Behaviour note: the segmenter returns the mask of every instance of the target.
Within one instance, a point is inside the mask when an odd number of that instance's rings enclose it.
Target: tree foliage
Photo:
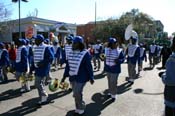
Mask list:
[[[4,4],[0,2],[0,42],[3,38],[3,35],[7,34],[8,30],[10,30],[13,25],[12,22],[9,22],[11,14],[12,14],[11,10],[4,5]]]
[[[99,23],[99,24],[97,23],[98,26],[93,30],[93,33],[95,37],[102,40],[102,41],[106,41],[109,37],[115,37],[119,39],[119,42],[123,43],[125,41],[124,39],[124,35],[126,27],[130,24],[132,24],[134,25],[134,29],[138,34],[140,38],[141,35],[145,37],[145,35],[146,35],[153,38],[155,35],[156,31],[156,27],[154,23],[153,18],[151,17],[147,14],[141,12],[140,13],[138,9],[133,9],[129,12],[127,12],[121,15],[122,16],[118,19],[109,19],[106,21]]]

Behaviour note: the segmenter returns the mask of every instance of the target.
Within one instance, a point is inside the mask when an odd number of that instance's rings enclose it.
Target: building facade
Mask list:
[[[45,38],[49,38],[49,33],[52,32],[53,32],[55,36],[62,40],[64,39],[66,35],[71,34],[76,35],[76,24],[72,24],[63,22],[56,21],[45,19],[34,17],[29,17],[25,18],[22,18],[20,21],[20,26],[21,34],[22,38],[31,38],[37,34],[43,34]],[[12,20],[5,23],[8,23],[8,30],[2,33],[1,31],[0,33],[0,41],[7,42],[15,41],[19,39],[19,20]]]

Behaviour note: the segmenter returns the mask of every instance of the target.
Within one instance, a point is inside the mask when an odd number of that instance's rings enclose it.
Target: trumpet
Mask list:
[[[101,55],[100,53],[100,57],[101,61],[104,61],[106,56],[105,55],[103,52]]]

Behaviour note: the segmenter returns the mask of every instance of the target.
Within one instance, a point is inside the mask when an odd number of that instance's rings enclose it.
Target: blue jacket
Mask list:
[[[15,66],[15,70],[18,72],[27,72],[28,64],[28,53],[27,48],[22,48],[21,53],[21,61],[17,63],[16,61]]]
[[[50,69],[50,65],[52,62],[54,58],[54,54],[53,53],[49,47],[46,47],[45,49],[44,56],[44,60],[43,60],[39,63],[43,65],[42,66],[37,68],[35,66],[35,75],[39,77],[46,77],[44,76],[48,75],[48,73]]]
[[[85,83],[90,80],[93,80],[94,79],[93,70],[91,63],[91,57],[89,53],[87,52],[82,60],[82,61],[79,68],[78,75],[74,76],[70,76],[69,73],[69,65],[66,61],[66,69],[65,67],[64,77],[69,77],[69,80],[70,82],[75,81],[81,83]]]
[[[141,61],[146,60],[147,60],[146,51],[146,49],[145,49],[142,57],[140,57],[140,59]]]
[[[7,50],[3,49],[2,52],[0,60],[0,67],[3,66],[9,66],[10,64],[9,55]]]
[[[109,66],[105,64],[105,66],[104,70],[107,72],[114,73],[119,73],[117,74],[121,73],[121,65],[124,61],[125,59],[123,51],[121,51],[118,59],[118,63],[117,64],[113,66]]]
[[[175,67],[175,53],[173,53],[169,58],[166,63],[166,69],[165,76],[163,76],[162,80],[165,85],[171,86],[175,86],[175,69],[174,71]]]
[[[139,65],[140,63],[140,47],[138,47],[135,52],[135,55],[133,57],[129,57],[128,55],[127,60],[127,62],[129,62],[136,65],[137,61]]]

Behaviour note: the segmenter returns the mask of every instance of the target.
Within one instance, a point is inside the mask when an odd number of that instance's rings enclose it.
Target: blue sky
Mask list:
[[[97,20],[104,20],[111,17],[119,17],[124,13],[134,8],[138,8],[140,12],[142,12],[146,13],[152,17],[156,20],[161,20],[165,27],[164,30],[165,31],[169,33],[170,36],[172,32],[175,32],[175,17],[174,13],[175,9],[174,4],[175,6],[175,0],[28,0],[29,2],[27,3],[21,2],[21,18],[26,17],[29,12],[33,12],[36,7],[38,10],[38,17],[40,18],[44,18],[63,22],[70,23],[82,24],[90,22],[95,20],[95,1],[97,5]],[[7,6],[7,8],[11,9],[13,14],[10,19],[18,19],[18,3],[12,3],[11,0],[0,0],[0,2]]]

